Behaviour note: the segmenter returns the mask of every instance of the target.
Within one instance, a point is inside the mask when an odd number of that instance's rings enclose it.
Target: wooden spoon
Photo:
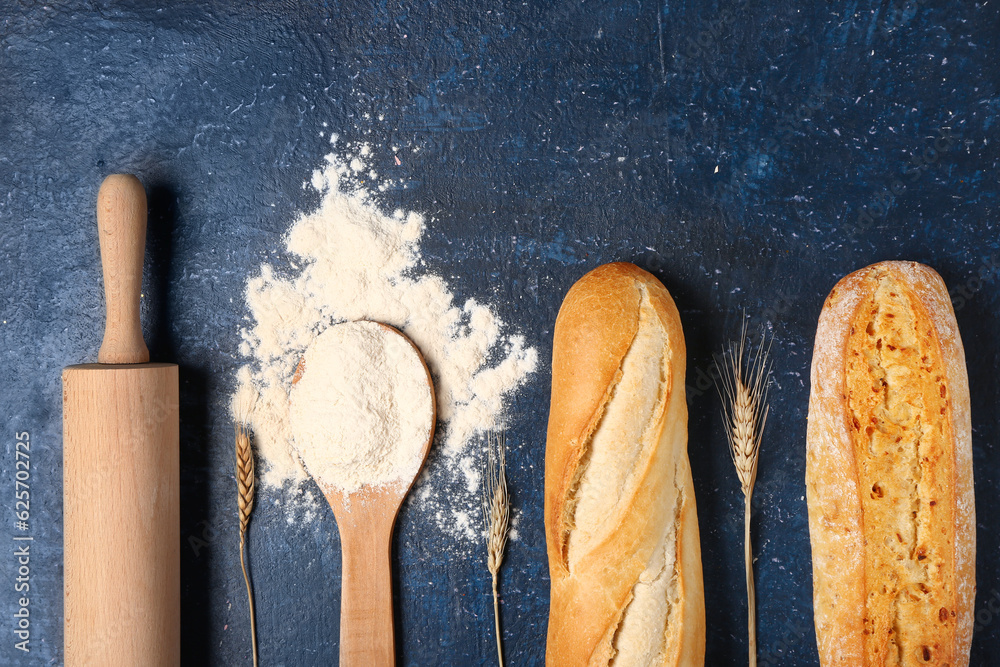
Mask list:
[[[436,416],[436,405],[432,379],[422,356],[413,343],[394,327],[378,324],[392,335],[402,338],[423,366],[429,390],[427,404],[421,407],[429,416],[430,430],[422,446],[421,461],[410,477],[389,485],[365,486],[349,494],[317,476],[313,471],[323,470],[325,462],[320,455],[299,450],[300,458],[326,497],[333,511],[341,538],[342,560],[340,639],[340,664],[344,666],[387,667],[395,664],[394,629],[391,572],[391,540],[395,519],[402,502],[423,465],[433,439]],[[297,383],[306,372],[303,356],[292,383]],[[399,443],[400,447],[415,447],[417,443]],[[337,429],[338,424],[329,424],[330,429]]]

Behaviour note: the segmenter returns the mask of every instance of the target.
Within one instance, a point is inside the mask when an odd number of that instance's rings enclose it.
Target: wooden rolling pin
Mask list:
[[[180,590],[178,370],[175,364],[150,363],[139,320],[139,305],[146,226],[146,197],[141,183],[132,175],[111,175],[103,183],[98,194],[97,215],[107,308],[105,332],[97,363],[71,366],[63,370],[64,530],[64,648],[66,666],[99,665],[103,667],[172,666],[180,665]]]

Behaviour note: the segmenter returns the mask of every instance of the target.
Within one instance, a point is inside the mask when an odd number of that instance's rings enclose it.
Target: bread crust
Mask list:
[[[968,380],[963,346],[945,283],[933,269],[915,262],[878,262],[845,277],[830,292],[819,319],[811,371],[806,478],[813,571],[815,625],[821,666],[934,664],[961,667],[969,663],[975,596],[975,521]],[[901,351],[881,338],[882,331],[913,343]],[[889,467],[911,456],[913,465]],[[909,514],[910,524],[888,519]],[[885,445],[899,442],[898,451]],[[912,453],[903,446],[912,441]]]
[[[641,619],[641,628],[663,635],[662,665],[704,665],[705,625],[700,544],[693,485],[687,454],[687,412],[684,389],[686,351],[678,311],[668,292],[654,276],[629,263],[616,263],[601,266],[582,277],[569,291],[561,307],[554,330],[552,388],[545,465],[545,522],[551,584],[551,599],[546,658],[546,665],[610,665],[616,657],[615,640],[641,576],[666,545],[672,600],[666,618]],[[649,303],[664,334],[665,369],[658,387],[664,398],[654,415],[655,442],[626,463],[635,466],[624,494],[608,508],[606,525],[570,556],[570,537],[574,528],[575,493],[588,463],[588,447],[621,378],[624,361],[639,332],[640,306]],[[629,396],[616,396],[615,401],[631,401]]]

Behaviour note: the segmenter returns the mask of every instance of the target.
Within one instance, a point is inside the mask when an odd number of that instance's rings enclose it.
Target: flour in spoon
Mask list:
[[[416,351],[405,338],[374,322],[361,321],[333,325],[315,339],[303,357],[301,375],[291,390],[289,415],[294,446],[308,471],[322,488],[332,488],[349,495],[364,486],[380,486],[400,483],[409,484],[419,469],[432,426],[433,402],[426,369]]]

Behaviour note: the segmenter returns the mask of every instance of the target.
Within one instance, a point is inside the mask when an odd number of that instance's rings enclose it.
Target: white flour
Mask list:
[[[477,535],[459,513],[476,512],[483,433],[503,426],[506,399],[537,366],[537,351],[527,346],[522,336],[505,334],[503,324],[489,307],[473,299],[457,305],[446,280],[421,268],[419,244],[426,225],[423,216],[410,212],[383,213],[365,188],[351,186],[358,172],[350,164],[371,152],[363,149],[355,156],[328,155],[325,166],[312,174],[311,185],[323,195],[318,209],[298,217],[284,239],[288,254],[300,260],[289,275],[281,275],[269,264],[261,265],[260,274],[248,280],[246,294],[251,321],[242,331],[241,354],[249,359],[239,375],[237,393],[253,389],[258,393],[257,407],[250,420],[261,465],[261,485],[266,489],[285,490],[280,503],[289,509],[289,521],[306,517],[316,499],[302,485],[308,478],[293,445],[289,398],[296,366],[312,340],[335,323],[358,320],[380,321],[400,329],[420,349],[432,374],[437,397],[438,427],[430,458],[411,495],[413,508],[439,516],[439,526],[471,538]]]
[[[418,354],[402,336],[377,323],[361,321],[332,326],[314,340],[303,357],[302,374],[290,392],[290,418],[295,448],[308,471],[322,488],[334,488],[345,494],[353,493],[363,486],[381,486],[399,482],[410,483],[419,469],[433,424],[433,401],[426,371]]]

